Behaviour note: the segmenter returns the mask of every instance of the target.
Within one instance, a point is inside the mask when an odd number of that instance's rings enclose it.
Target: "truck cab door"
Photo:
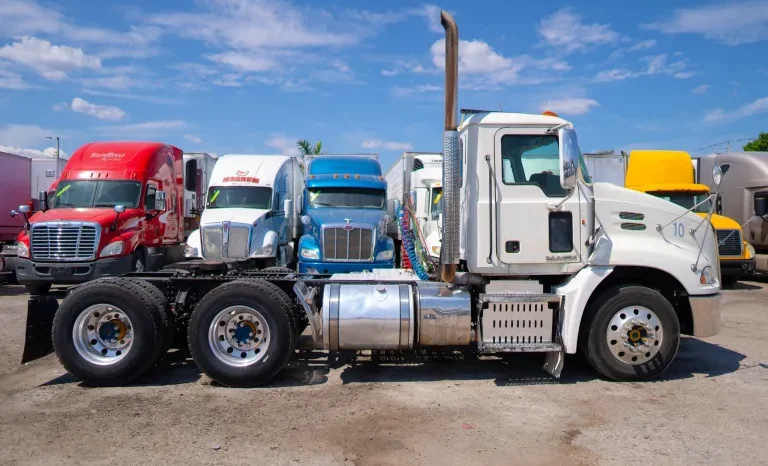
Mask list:
[[[566,268],[568,264],[581,262],[583,240],[581,236],[582,217],[586,211],[578,189],[571,193],[561,187],[559,177],[560,169],[558,133],[547,134],[545,128],[502,128],[495,134],[495,155],[486,159],[490,175],[495,178],[491,184],[494,189],[491,205],[494,209],[493,228],[495,239],[493,253],[501,263],[511,266],[510,271],[514,273],[515,266],[523,264],[539,264],[548,266],[541,271],[553,273]]]

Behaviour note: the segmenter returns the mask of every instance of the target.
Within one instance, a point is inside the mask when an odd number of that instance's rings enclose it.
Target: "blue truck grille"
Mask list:
[[[369,262],[373,261],[373,241],[374,237],[373,232],[370,228],[348,227],[326,227],[323,232],[323,258],[327,261],[356,262]]]

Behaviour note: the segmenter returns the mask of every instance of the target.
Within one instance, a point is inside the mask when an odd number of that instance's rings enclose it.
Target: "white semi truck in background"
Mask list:
[[[210,260],[251,260],[254,267],[285,266],[295,265],[296,245],[301,233],[301,226],[294,203],[301,195],[305,183],[298,158],[278,155],[222,155],[214,166],[200,222],[200,228],[192,233],[188,239],[185,252],[186,258],[202,258]]]
[[[230,386],[264,385],[285,367],[295,350],[297,338],[309,326],[314,347],[328,349],[330,359],[342,352],[428,350],[493,356],[506,353],[535,352],[545,355],[544,369],[559,377],[566,353],[582,352],[593,368],[611,380],[644,380],[660,375],[675,360],[682,333],[708,337],[718,332],[720,319],[717,244],[709,221],[668,201],[610,184],[591,182],[571,123],[555,116],[497,112],[476,112],[457,126],[458,62],[458,29],[450,14],[441,12],[441,21],[446,31],[446,82],[442,185],[444,202],[441,255],[438,272],[424,281],[403,270],[383,270],[327,276],[239,269],[237,263],[227,264],[227,270],[148,272],[90,282],[71,292],[59,306],[55,300],[29,300],[26,361],[51,352],[50,336],[62,365],[76,377],[95,385],[125,384],[145,373],[164,352],[178,327],[186,331],[191,357],[216,382]],[[44,320],[54,312],[53,323]]]
[[[443,208],[442,195],[442,154],[429,152],[404,152],[394,165],[385,174],[388,203],[395,203],[404,207],[411,214],[406,222],[413,232],[426,242],[424,251],[435,263],[439,259],[441,244],[441,225]],[[394,239],[397,256],[396,266],[401,267],[410,264],[403,242],[401,221],[395,219],[387,224],[387,234]]]

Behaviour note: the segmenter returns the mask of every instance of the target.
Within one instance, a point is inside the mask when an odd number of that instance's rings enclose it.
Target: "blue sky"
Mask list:
[[[93,140],[157,140],[173,144],[189,152],[292,153],[297,139],[321,140],[331,152],[378,152],[386,169],[402,150],[440,151],[442,121],[442,30],[439,25],[440,8],[453,12],[460,30],[460,107],[529,112],[551,109],[575,123],[583,151],[643,148],[693,151],[724,140],[748,138],[768,129],[768,1],[728,2],[568,2],[443,2],[436,4],[410,2],[211,0],[137,2],[0,0],[0,150],[42,156],[53,153],[48,135],[60,136],[64,154]]]

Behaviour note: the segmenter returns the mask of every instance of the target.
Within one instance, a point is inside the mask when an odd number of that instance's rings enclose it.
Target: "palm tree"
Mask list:
[[[317,143],[313,145],[307,139],[297,141],[297,145],[300,151],[301,156],[303,157],[307,155],[318,155],[322,153],[322,141],[318,141]]]

